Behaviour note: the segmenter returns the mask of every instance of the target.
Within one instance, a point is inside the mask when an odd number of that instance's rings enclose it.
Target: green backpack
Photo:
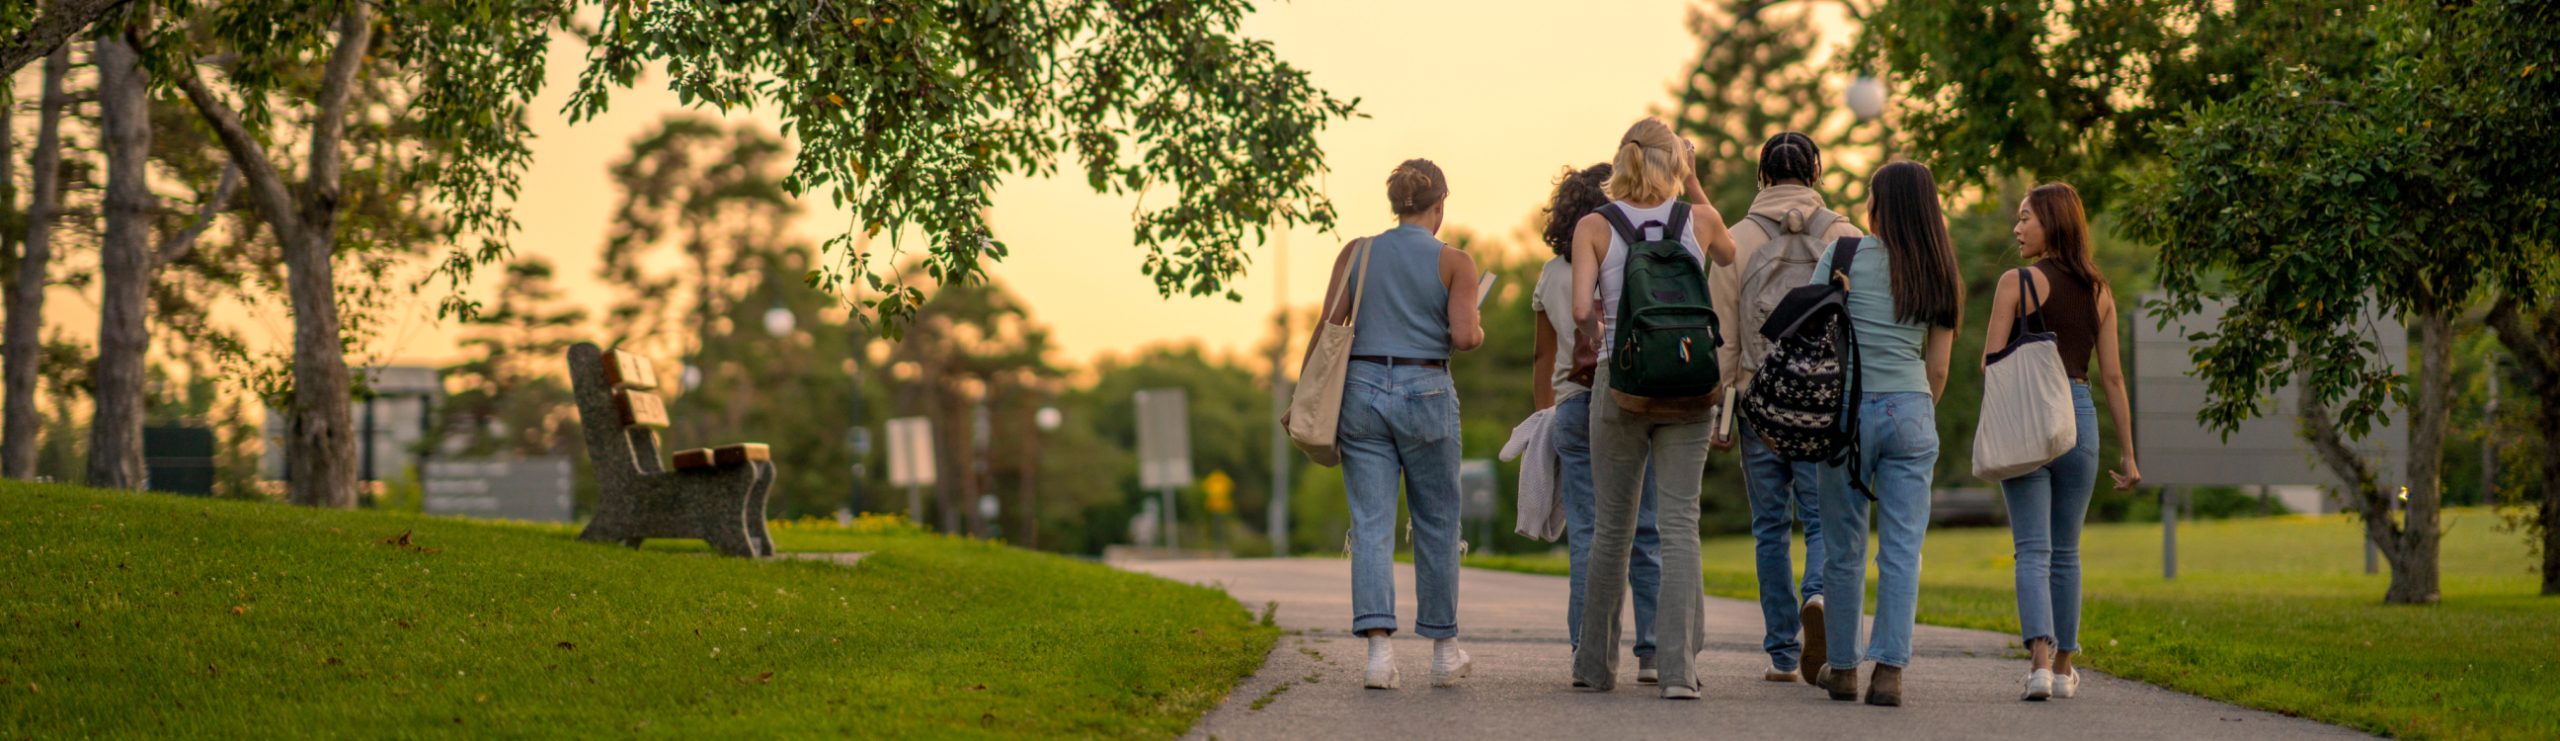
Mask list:
[[[1680,240],[1688,226],[1689,204],[1674,200],[1667,224],[1648,221],[1644,226],[1660,228],[1660,239],[1647,240],[1614,202],[1598,210],[1610,224],[1627,248],[1612,348],[1610,388],[1622,408],[1642,412],[1704,412],[1721,380],[1715,350],[1724,342],[1710,300],[1704,267]]]

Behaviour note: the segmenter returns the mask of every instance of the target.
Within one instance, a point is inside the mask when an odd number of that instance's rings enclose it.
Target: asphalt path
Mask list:
[[[1362,689],[1365,642],[1349,634],[1349,561],[1337,559],[1126,561],[1115,566],[1186,582],[1220,586],[1257,614],[1274,601],[1283,635],[1256,674],[1244,681],[1185,738],[1306,739],[1671,738],[1782,738],[1797,741],[1960,738],[2113,739],[2267,739],[2360,737],[2346,729],[2220,703],[2086,670],[2078,699],[2026,703],[2017,698],[2027,664],[2014,636],[1922,625],[1914,632],[1915,658],[1905,674],[1905,706],[1896,709],[1833,701],[1811,685],[1762,680],[1769,659],[1760,649],[1761,617],[1756,603],[1708,598],[1705,652],[1699,657],[1704,697],[1697,701],[1663,701],[1653,686],[1637,684],[1632,654],[1622,659],[1618,689],[1603,694],[1571,688],[1564,616],[1567,582],[1562,578],[1467,569],[1460,583],[1460,643],[1473,655],[1473,674],[1454,688],[1429,688],[1430,642],[1409,633],[1413,613],[1411,568],[1398,567],[1398,615],[1407,628],[1394,638],[1403,681],[1399,691]]]

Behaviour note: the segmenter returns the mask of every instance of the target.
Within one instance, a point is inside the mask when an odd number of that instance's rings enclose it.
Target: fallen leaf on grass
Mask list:
[[[759,685],[768,684],[774,675],[774,671],[766,671],[753,677],[741,677],[736,680],[741,684],[752,684]]]
[[[335,666],[342,665],[343,661],[336,657],[327,657],[323,663],[328,666]]]
[[[574,650],[576,647],[574,643],[566,641],[561,641],[556,644],[556,648],[563,650]]]
[[[244,615],[247,610],[246,605],[234,605],[228,611],[235,616],[240,615]]]
[[[972,691],[985,691],[987,688],[986,684],[980,683],[967,688]]]
[[[412,546],[412,530],[405,530],[399,535],[375,541],[379,544],[403,548]]]

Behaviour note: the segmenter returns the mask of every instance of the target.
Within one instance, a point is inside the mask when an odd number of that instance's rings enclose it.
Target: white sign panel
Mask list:
[[[2139,456],[2145,484],[2235,486],[2264,485],[2335,485],[2339,483],[2299,434],[2296,385],[2289,384],[2261,403],[2262,416],[2244,422],[2227,437],[2196,420],[2208,395],[2204,381],[2194,377],[2193,345],[2185,337],[2217,326],[2225,305],[2208,302],[2198,314],[2182,317],[2163,330],[2149,316],[2138,313],[2125,318],[2134,324],[2131,391]],[[2374,427],[2357,446],[2387,481],[2404,471],[2407,410],[2389,408],[2390,422]],[[2409,349],[2406,327],[2376,315],[2356,327],[2340,330],[2369,332],[2389,366],[2401,367]],[[2162,298],[2156,293],[2145,297],[2145,303]]]
[[[574,521],[573,468],[569,458],[551,457],[505,459],[430,459],[422,470],[423,510],[428,514],[533,521],[566,522]]]
[[[887,433],[889,445],[889,476],[891,485],[899,487],[922,487],[933,486],[937,480],[931,419],[925,417],[907,417],[888,420]]]
[[[1186,391],[1179,388],[1140,390],[1136,395],[1138,422],[1141,488],[1152,490],[1184,488],[1194,482],[1188,424]]]

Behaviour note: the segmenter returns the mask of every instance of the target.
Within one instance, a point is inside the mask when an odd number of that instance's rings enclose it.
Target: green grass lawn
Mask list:
[[[94,736],[658,736],[1177,736],[1257,666],[1277,636],[1224,594],[1059,557],[896,529],[775,531],[782,550],[869,551],[859,565],[724,559],[677,547],[636,551],[575,541],[567,527],[494,524],[378,512],[352,512],[0,483],[0,738]],[[380,544],[408,530],[410,547]]]
[[[2498,517],[2485,509],[2448,511],[2442,559],[2442,604],[2427,608],[2381,604],[2387,576],[2362,574],[2360,526],[2347,517],[2296,517],[2180,523],[2180,577],[2162,580],[2160,525],[2092,525],[2083,538],[2086,664],[2107,672],[2235,703],[2406,738],[2560,738],[2560,690],[2549,681],[2560,669],[2560,599],[2540,597],[2522,536],[2498,530]],[[1919,618],[1924,623],[2016,632],[2012,545],[2006,528],[1932,530],[1924,546]],[[1726,597],[1757,599],[1751,539],[1710,539],[1703,551],[1707,591]],[[1470,558],[1469,565],[1563,575],[1567,561],[1556,556]]]

